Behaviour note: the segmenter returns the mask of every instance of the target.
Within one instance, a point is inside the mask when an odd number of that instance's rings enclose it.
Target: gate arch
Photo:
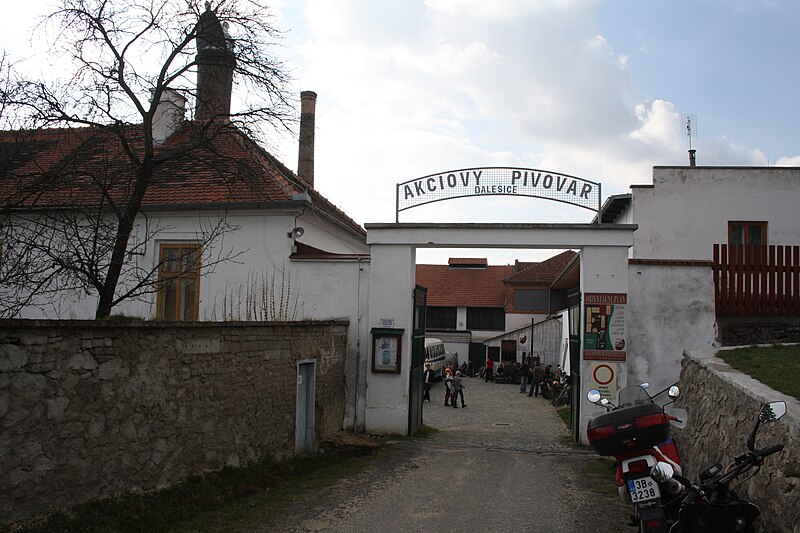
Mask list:
[[[538,249],[568,248],[581,250],[581,293],[628,293],[628,249],[633,245],[633,233],[637,226],[626,224],[548,224],[470,223],[437,224],[429,223],[366,223],[367,241],[371,248],[370,285],[368,303],[368,327],[375,328],[390,322],[401,338],[401,364],[397,373],[371,372],[368,364],[365,374],[365,431],[375,434],[409,434],[415,431],[410,423],[410,398],[411,348],[413,341],[414,319],[410,296],[415,285],[417,248],[479,248]],[[588,406],[584,391],[576,389],[581,398],[581,414]],[[584,434],[588,417],[580,415],[579,433]],[[618,363],[622,384],[627,374],[624,363]],[[580,374],[585,375],[591,362],[581,361]],[[371,346],[372,338],[361,338],[361,346]]]

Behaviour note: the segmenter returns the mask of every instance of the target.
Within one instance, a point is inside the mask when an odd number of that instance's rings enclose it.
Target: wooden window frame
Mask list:
[[[760,227],[762,232],[762,241],[761,245],[767,245],[768,243],[767,233],[768,225],[767,221],[751,221],[737,220],[737,221],[728,221],[728,244],[732,246],[735,245],[732,240],[733,231],[734,227],[739,226],[743,228],[744,235],[743,236],[743,245],[751,245],[750,238],[750,229],[753,227]]]
[[[158,283],[156,318],[162,320],[195,321],[199,320],[200,286],[200,274],[202,267],[202,257],[203,251],[201,243],[195,242],[159,242],[158,270],[159,284]],[[195,285],[193,308],[192,316],[187,318],[179,316],[175,318],[166,318],[164,309],[166,284],[170,281],[180,282],[182,280],[193,280]],[[178,272],[166,269],[168,262],[164,259],[167,249],[180,249],[179,257],[182,269],[183,258],[187,256],[189,251],[197,253],[197,263],[195,269]],[[176,313],[181,313],[183,293],[181,290],[176,290]]]

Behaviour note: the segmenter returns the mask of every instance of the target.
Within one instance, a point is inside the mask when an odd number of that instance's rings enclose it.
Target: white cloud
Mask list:
[[[778,159],[774,164],[776,166],[800,167],[800,155],[792,157],[783,157]]]

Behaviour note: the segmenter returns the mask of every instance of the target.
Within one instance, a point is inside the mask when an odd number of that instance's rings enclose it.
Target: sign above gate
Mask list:
[[[492,167],[488,168],[472,168],[448,171],[417,178],[397,185],[396,194],[396,208],[397,218],[401,211],[429,203],[455,198],[481,196],[521,196],[548,199],[582,207],[596,212],[600,211],[601,191],[601,184],[581,178],[545,170],[509,167]]]

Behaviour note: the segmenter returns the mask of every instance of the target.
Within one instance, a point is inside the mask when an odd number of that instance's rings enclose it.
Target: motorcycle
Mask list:
[[[651,471],[651,478],[665,480],[678,480],[686,489],[686,494],[679,506],[679,520],[670,528],[670,533],[754,533],[756,520],[761,513],[756,505],[738,496],[730,487],[731,483],[754,468],[758,470],[763,464],[766,457],[782,450],[784,445],[779,444],[759,450],[755,450],[755,437],[760,424],[778,421],[786,412],[786,402],[779,401],[765,404],[761,409],[748,439],[746,452],[734,458],[732,463],[724,470],[721,464],[714,464],[702,472],[698,483],[693,483],[676,472],[669,463],[658,462]],[[742,483],[756,473],[751,472]]]
[[[588,392],[589,401],[606,409],[607,413],[593,418],[588,422],[587,435],[590,445],[599,455],[615,457],[616,481],[621,499],[634,507],[633,525],[637,525],[640,533],[667,533],[669,526],[677,519],[678,509],[676,498],[682,490],[681,484],[673,478],[657,481],[651,475],[651,469],[660,462],[671,465],[674,471],[681,475],[682,469],[680,455],[669,430],[670,425],[685,427],[686,410],[666,408],[681,393],[675,384],[650,397],[647,391],[649,383],[620,389],[617,406],[602,396],[599,391],[593,389]],[[662,406],[654,400],[666,392],[671,400]]]

